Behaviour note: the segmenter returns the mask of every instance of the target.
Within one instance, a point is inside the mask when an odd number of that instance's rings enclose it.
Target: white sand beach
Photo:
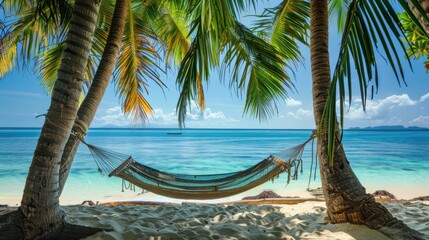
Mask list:
[[[155,240],[164,239],[304,239],[346,240],[391,239],[381,233],[363,226],[348,224],[330,224],[325,221],[326,211],[325,202],[320,198],[320,191],[307,192],[300,198],[293,198],[250,200],[245,205],[241,195],[209,201],[188,201],[163,197],[150,193],[131,195],[119,201],[118,196],[112,196],[100,200],[99,205],[63,205],[67,218],[70,223],[102,228],[111,230],[100,232],[87,238],[100,240],[111,239],[151,239]],[[424,234],[429,240],[429,201],[391,201],[384,197],[376,197],[394,216],[403,221],[412,228]],[[253,205],[256,201],[262,201],[257,204]]]
[[[321,201],[307,201],[299,204],[265,205],[253,205],[235,204],[231,205],[217,204],[178,204],[172,203],[167,205],[145,206],[118,205],[114,206],[87,206],[77,205],[64,207],[69,222],[113,230],[98,233],[85,239],[206,239],[339,239],[343,240],[350,239],[390,239],[381,233],[363,226],[347,224],[327,224],[324,219],[326,211],[325,203]],[[383,203],[394,216],[405,222],[411,227],[426,235],[429,240],[429,202],[408,202],[404,203]]]

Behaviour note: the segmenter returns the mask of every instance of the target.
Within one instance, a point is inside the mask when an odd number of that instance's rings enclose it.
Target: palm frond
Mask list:
[[[57,44],[53,44],[48,47],[45,51],[39,54],[36,58],[36,69],[40,69],[37,73],[41,80],[42,85],[44,86],[47,93],[51,95],[57,77],[57,73],[61,62],[64,43]],[[96,61],[93,56],[90,56],[88,62],[87,68],[85,72],[85,83],[88,88],[90,83],[93,78],[96,64]]]
[[[189,31],[187,28],[186,20],[185,18],[186,16],[184,11],[177,9],[169,9],[161,12],[161,16],[158,17],[156,22],[154,28],[166,47],[166,61],[168,65],[171,57],[175,64],[179,65],[185,55],[189,50],[190,46],[190,42]]]
[[[252,115],[261,120],[267,119],[277,112],[276,100],[287,98],[286,89],[294,89],[294,85],[285,71],[286,62],[282,58],[280,53],[274,47],[267,43],[262,39],[253,34],[253,32],[241,23],[236,22],[235,28],[228,41],[225,48],[225,56],[222,70],[225,77],[232,71],[230,86],[240,90],[246,90],[246,98],[244,112]]]
[[[47,93],[51,94],[57,77],[57,73],[60,66],[64,44],[58,44],[50,46],[52,47],[39,55],[36,61],[36,66],[40,69],[39,76],[41,79],[42,84],[45,88]]]
[[[0,78],[1,78],[13,69],[15,61],[17,57],[17,55],[18,47],[15,45],[7,47],[3,46],[3,41],[4,40],[0,41],[0,48],[1,52],[0,57]]]
[[[39,54],[47,49],[49,44],[61,42],[64,38],[65,34],[66,23],[60,26],[57,25],[53,19],[47,21],[38,15],[34,16],[35,7],[30,5],[25,7],[23,6],[19,8],[19,12],[11,13],[10,18],[14,20],[8,24],[7,29],[4,36],[2,37],[1,44],[2,51],[0,53],[0,57],[3,66],[0,74],[3,75],[12,68],[17,63],[17,59],[20,58],[21,62],[25,65],[30,62],[33,57],[37,57]]]
[[[202,81],[207,81],[210,74],[210,70],[219,64],[219,53],[223,43],[229,32],[235,24],[237,3],[233,1],[222,0],[216,1],[202,0],[204,1],[189,1],[189,6],[192,6],[187,10],[192,9],[190,22],[192,22],[189,32],[189,36],[193,37],[189,50],[184,57],[180,65],[177,79],[177,83],[181,91],[176,108],[178,114],[179,126],[183,127],[185,122],[187,107],[191,99],[197,96],[200,109],[204,109],[204,90],[202,86]]]
[[[107,30],[110,28],[110,24],[111,24],[115,6],[115,1],[113,0],[102,0],[100,6],[100,11],[97,20],[97,28],[99,28],[103,30]]]
[[[37,2],[35,14],[35,18],[40,18],[47,22],[51,20],[55,23],[56,23],[58,27],[64,23],[68,23],[70,21],[72,14],[72,7],[69,0],[41,0]]]
[[[262,15],[258,16],[260,19],[256,21],[256,27],[254,28],[260,36],[267,38],[267,40],[281,52],[286,60],[295,62],[301,60],[301,53],[299,50],[298,43],[308,45],[309,17],[310,6],[308,1],[302,0],[284,0],[277,7],[266,9]]]
[[[130,0],[128,20],[125,29],[122,49],[118,60],[117,67],[115,71],[114,78],[117,93],[122,100],[122,108],[124,113],[133,117],[135,124],[139,121],[143,124],[148,120],[148,115],[152,114],[152,108],[143,95],[148,94],[147,88],[149,79],[161,87],[166,87],[160,78],[158,71],[160,70],[157,64],[159,57],[150,39],[153,34],[144,21],[144,18],[140,16],[141,12],[139,10],[143,5],[135,4],[132,5]]]
[[[178,74],[177,81],[176,81],[180,88],[181,89],[178,101],[176,107],[176,111],[178,116],[179,126],[184,128],[186,118],[187,108],[192,99],[197,95],[199,100],[198,102],[200,108],[204,107],[204,89],[200,87],[202,80],[200,73],[203,66],[208,68],[206,60],[210,60],[204,57],[203,53],[204,47],[205,46],[201,47],[200,43],[204,43],[204,38],[198,36],[202,33],[198,32],[196,38],[201,40],[200,41],[194,40],[191,45],[189,50],[186,54],[181,63]]]
[[[1,3],[1,7],[0,7],[6,14],[7,15],[11,13],[15,13],[32,7],[34,10],[38,3],[36,1],[26,0],[25,1],[21,0],[2,0]]]
[[[348,7],[350,4],[351,0],[330,0],[329,3],[329,9],[330,17],[332,21],[337,23],[337,29],[339,33],[343,32],[345,24]]]
[[[380,64],[376,55],[376,51],[380,52],[394,74],[398,85],[406,84],[404,76],[403,64],[404,60],[401,55],[406,53],[405,43],[401,41],[405,36],[403,28],[397,15],[390,1],[386,0],[369,1],[359,0],[355,0],[350,2],[343,32],[339,55],[335,68],[331,88],[323,118],[321,131],[328,132],[328,154],[332,163],[335,146],[334,142],[337,126],[336,104],[337,100],[336,90],[338,86],[338,92],[340,116],[340,128],[343,129],[344,123],[344,110],[347,97],[349,104],[352,99],[352,77],[356,73],[362,102],[363,110],[365,110],[366,102],[368,98],[368,91],[372,94],[377,93],[379,84],[379,70]],[[402,6],[408,7],[405,0],[400,0]],[[405,61],[411,66],[410,60],[406,57]]]

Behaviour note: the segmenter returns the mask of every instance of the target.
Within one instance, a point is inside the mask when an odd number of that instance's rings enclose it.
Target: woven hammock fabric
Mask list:
[[[307,142],[268,157],[251,167],[247,169],[240,171],[221,174],[195,175],[180,174],[161,171],[139,163],[130,156],[94,146],[86,143],[94,158],[98,166],[100,172],[109,176],[113,176],[121,178],[136,186],[160,195],[173,198],[188,199],[215,199],[234,195],[245,191],[255,187],[277,177],[282,173],[288,172],[288,180],[297,177],[300,166],[302,172],[302,153]]]

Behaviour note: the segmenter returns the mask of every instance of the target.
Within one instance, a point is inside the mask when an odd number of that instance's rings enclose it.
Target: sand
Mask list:
[[[86,239],[208,239],[340,239],[344,240],[351,239],[390,239],[377,231],[369,229],[367,227],[348,224],[327,224],[324,220],[326,209],[324,202],[320,201],[307,201],[302,203],[292,205],[288,204],[276,205],[253,205],[235,204],[231,205],[215,204],[173,204],[153,206],[132,206],[128,205],[106,206],[65,206],[64,209],[67,213],[68,221],[72,223],[112,229],[112,231],[100,232]],[[423,233],[429,238],[429,202],[409,202],[405,203],[383,203],[393,215],[404,221],[411,227]]]
[[[220,199],[205,201],[189,201],[168,198],[149,193],[142,194],[138,192],[124,198],[120,196],[111,196],[101,199],[94,199],[94,203],[98,201],[109,205],[96,205],[92,206],[78,205],[63,206],[69,223],[97,227],[112,230],[98,233],[85,239],[150,239],[154,240],[167,239],[318,239],[326,240],[343,239],[381,240],[389,238],[379,232],[362,226],[347,224],[328,224],[324,219],[326,215],[326,208],[319,189],[305,194],[288,195],[293,196],[299,195],[301,198],[250,200],[243,201],[241,195]],[[403,221],[412,228],[424,234],[429,240],[429,201],[393,202],[384,197],[376,197],[394,216]],[[0,213],[5,210],[5,206],[0,206]],[[118,201],[126,201],[127,204],[118,204]]]

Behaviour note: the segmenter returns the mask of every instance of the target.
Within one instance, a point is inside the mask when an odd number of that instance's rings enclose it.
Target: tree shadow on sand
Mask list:
[[[308,206],[305,211],[297,205],[287,205],[283,207],[267,205],[260,206],[238,205],[191,204],[181,205],[145,206],[135,206],[119,205],[115,207],[101,206],[72,206],[64,207],[68,217],[68,222],[81,225],[88,225],[99,228],[110,228],[114,231],[98,233],[86,239],[135,239],[139,238],[150,239],[223,239],[227,237],[231,239],[367,239],[390,239],[381,233],[363,226],[347,224],[327,224],[324,220],[326,213],[326,208],[317,204]],[[414,212],[407,215],[401,208],[406,207],[389,203],[388,207],[393,209],[402,220],[421,214],[420,218],[424,218],[424,208],[417,212],[422,206],[413,207],[413,203],[408,206]],[[421,230],[424,226],[415,225]],[[428,211],[429,205],[425,205]]]

